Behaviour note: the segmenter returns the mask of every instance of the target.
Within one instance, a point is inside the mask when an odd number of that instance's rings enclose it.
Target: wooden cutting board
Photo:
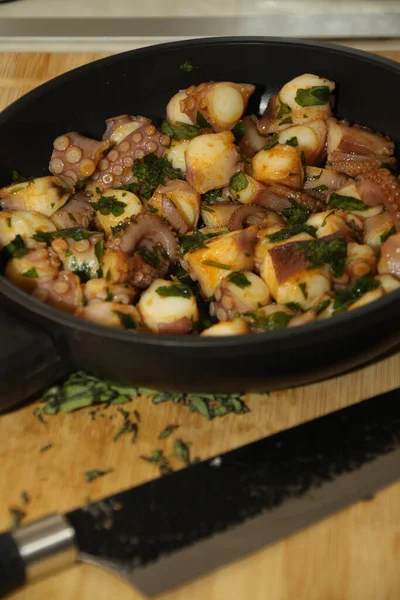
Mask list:
[[[114,408],[109,408],[104,417],[92,420],[89,408],[73,414],[48,417],[45,425],[34,417],[32,405],[0,418],[0,530],[8,528],[10,521],[9,507],[21,506],[21,492],[27,492],[30,498],[24,522],[58,511],[66,511],[85,502],[89,495],[94,500],[159,476],[156,467],[140,459],[140,455],[149,455],[156,447],[171,453],[174,435],[162,442],[156,438],[168,424],[179,424],[179,437],[185,441],[191,441],[194,455],[204,459],[359,401],[365,398],[400,386],[400,353],[352,373],[317,384],[264,395],[248,395],[247,402],[251,412],[244,415],[230,415],[210,422],[184,408],[170,404],[153,405],[150,398],[137,399],[123,408],[136,409],[141,415],[137,444],[132,444],[127,435],[114,442],[113,436],[120,426],[122,417]],[[182,588],[158,597],[163,600],[327,600],[399,600],[400,593],[400,481],[367,502],[361,502],[307,530],[213,573]],[[110,600],[140,600],[141,596],[126,584],[110,574],[88,565],[79,565],[13,595],[13,600]],[[39,84],[65,71],[104,56],[99,54],[0,54],[0,109]],[[112,473],[91,483],[84,481],[85,470],[114,468]],[[400,61],[400,52],[381,52],[381,54]],[[45,452],[39,450],[48,444],[53,446]],[[175,469],[180,465],[172,459]]]

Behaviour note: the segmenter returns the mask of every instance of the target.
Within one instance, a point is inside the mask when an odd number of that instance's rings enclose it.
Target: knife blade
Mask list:
[[[400,388],[247,445],[214,458],[62,515],[55,515],[0,536],[0,595],[7,593],[28,581],[70,564],[77,559],[97,564],[118,573],[147,595],[154,595],[172,588],[301,529],[357,501],[365,498],[400,478]]]

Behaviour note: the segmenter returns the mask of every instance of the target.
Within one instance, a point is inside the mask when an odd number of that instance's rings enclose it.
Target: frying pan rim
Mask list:
[[[400,76],[400,64],[386,58],[361,50],[339,46],[335,44],[288,38],[256,36],[232,36],[194,39],[164,43],[124,52],[97,60],[64,73],[40,85],[17,100],[0,113],[0,126],[11,119],[15,113],[23,109],[34,99],[80,75],[123,60],[132,55],[150,55],[171,50],[219,44],[223,45],[272,44],[277,46],[306,47],[329,51],[343,58],[347,56],[369,62],[394,72]],[[238,336],[214,337],[164,335],[113,328],[92,322],[61,311],[45,304],[13,285],[0,274],[0,292],[18,305],[41,317],[66,327],[107,338],[111,338],[126,342],[134,342],[149,346],[157,345],[186,347],[193,350],[197,348],[205,348],[221,349],[238,345]],[[379,321],[380,315],[382,321],[386,307],[400,301],[400,290],[396,290],[367,305],[331,318],[320,320],[292,329],[282,329],[254,335],[240,336],[240,349],[249,346],[271,344],[284,344],[288,341],[293,346],[301,346],[310,335],[313,339],[318,332],[331,333],[333,328],[337,329],[348,322],[356,323],[373,316]]]

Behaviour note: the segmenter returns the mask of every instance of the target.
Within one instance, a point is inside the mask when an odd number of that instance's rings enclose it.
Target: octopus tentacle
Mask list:
[[[82,193],[78,193],[70,199],[64,206],[51,216],[50,219],[58,229],[64,229],[76,227],[89,228],[90,223],[93,221],[95,212],[90,203],[86,195]]]
[[[154,154],[158,157],[161,157],[170,143],[170,137],[159,132],[153,124],[149,123],[143,125],[129,134],[119,143],[99,162],[97,170],[92,176],[91,181],[102,187],[114,187],[132,182],[133,178],[132,169],[135,159],[140,159],[149,154]]]
[[[194,124],[197,118],[197,113],[201,114],[212,127],[214,131],[220,131],[232,128],[241,117],[245,109],[249,98],[254,91],[255,86],[251,84],[241,84],[230,82],[209,82],[194,86],[190,86],[186,91],[186,95],[180,102],[181,111],[187,115]]]
[[[99,141],[85,137],[76,132],[70,132],[55,138],[53,145],[53,151],[49,165],[49,170],[55,175],[62,175],[68,177],[75,183],[93,175],[99,162],[110,145],[110,141]]]
[[[356,154],[335,151],[327,155],[328,156],[326,165],[332,170],[351,177],[355,177],[375,170],[385,165],[391,167],[395,167],[397,161],[395,157],[386,157],[374,155]]]
[[[370,155],[391,156],[394,152],[394,142],[387,136],[375,132],[368,128],[358,125],[350,126],[348,122],[334,120],[329,118],[328,123],[329,130],[327,148],[329,153],[336,151],[347,153],[352,153],[362,155]]]
[[[260,227],[264,226],[265,221],[267,217],[267,214],[265,209],[259,205],[253,204],[247,204],[241,206],[234,211],[231,216],[228,223],[228,229],[231,231],[242,229],[251,224],[257,225]]]
[[[382,168],[365,174],[357,178],[356,186],[362,200],[370,206],[374,206],[378,204],[383,204],[392,216],[397,231],[400,231],[400,184],[396,177],[387,169]]]
[[[323,211],[326,207],[326,203],[321,199],[312,197],[309,195],[301,191],[292,189],[280,184],[271,184],[265,186],[265,191],[253,202],[256,204],[279,213],[291,206],[291,202],[294,201],[310,210],[312,213]]]
[[[119,143],[129,134],[144,125],[151,124],[151,119],[139,115],[137,116],[133,116],[124,114],[116,117],[112,117],[106,120],[106,129],[103,135],[103,140],[110,140],[111,143]]]
[[[162,245],[172,263],[177,260],[179,249],[179,245],[177,237],[172,228],[158,217],[148,213],[137,218],[136,222],[129,225],[115,238],[109,241],[109,247],[118,248],[129,254],[133,254],[139,245],[144,240],[151,240],[152,243]]]
[[[59,273],[57,279],[39,280],[37,286],[32,295],[38,299],[60,310],[73,313],[83,302],[83,294],[80,280],[78,276],[69,271],[64,270]]]

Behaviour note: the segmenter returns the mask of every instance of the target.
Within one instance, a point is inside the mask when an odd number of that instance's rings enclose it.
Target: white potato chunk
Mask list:
[[[164,156],[170,161],[174,169],[180,169],[184,173],[186,169],[185,153],[188,148],[190,141],[189,139],[185,140],[172,140],[170,146],[166,150]]]
[[[278,223],[266,228],[259,230],[258,237],[255,249],[255,265],[257,270],[260,271],[266,255],[271,248],[291,242],[304,241],[314,239],[309,234],[303,233],[292,236],[279,242],[274,242],[270,240],[269,236],[287,227],[285,223],[281,224]]]
[[[36,178],[32,180],[11,185],[0,190],[0,206],[4,209],[34,211],[49,217],[62,207],[73,193],[74,187],[70,186],[61,178],[57,176],[45,176],[47,177]]]
[[[265,187],[263,184],[247,174],[245,176],[247,180],[248,184],[244,189],[237,191],[230,188],[231,193],[234,198],[239,202],[243,204],[253,203],[257,201],[264,192],[265,194]]]
[[[124,304],[115,302],[104,302],[92,303],[80,308],[76,311],[75,315],[79,317],[102,325],[135,331],[137,329],[143,329],[139,312],[134,306]]]
[[[252,270],[254,266],[254,246],[258,230],[257,226],[251,226],[246,229],[220,235],[211,239],[206,242],[204,247],[195,250],[191,252],[186,253],[185,260],[189,268],[191,277],[199,282],[201,292],[205,298],[211,297],[222,278],[228,275],[230,271],[243,270]]]
[[[166,114],[168,122],[173,125],[177,124],[179,122],[187,124],[194,124],[187,114],[181,110],[181,101],[186,99],[187,97],[186,91],[182,90],[175,94],[168,103],[166,109]]]
[[[197,305],[194,295],[190,288],[186,285],[168,280],[156,279],[142,295],[138,304],[138,308],[144,323],[153,333],[185,334],[191,331],[199,317]]]
[[[221,188],[228,185],[233,175],[239,170],[240,162],[240,157],[234,143],[234,135],[229,131],[222,131],[224,132],[201,135],[190,140],[188,147],[185,153],[186,167],[186,176],[187,180],[194,188],[198,192],[202,194],[212,189]]]
[[[287,105],[294,111],[309,110],[310,108],[320,110],[314,112],[321,112],[321,109],[325,109],[324,114],[326,111],[326,107],[329,106],[329,102],[327,103],[310,105],[309,102],[312,101],[308,94],[308,100],[303,98],[305,97],[304,91],[307,91],[316,97],[313,92],[316,88],[328,88],[330,92],[333,92],[335,88],[335,83],[323,77],[308,73],[306,73],[295,78],[284,85],[281,89],[279,95],[280,100]]]
[[[96,212],[96,220],[97,226],[105,232],[108,237],[112,235],[112,227],[115,227],[124,221],[128,220],[132,217],[143,213],[145,209],[141,201],[137,195],[131,192],[125,190],[111,189],[107,189],[102,194],[101,198],[96,202],[92,204]]]
[[[303,186],[304,173],[300,155],[294,146],[279,144],[267,150],[262,150],[255,155],[252,160],[253,177],[257,180],[266,183],[278,183],[294,189],[299,189]]]
[[[200,335],[206,337],[219,336],[223,336],[242,335],[252,333],[249,324],[242,318],[238,318],[230,321],[220,322],[204,330]]]
[[[38,232],[51,232],[56,230],[55,226],[48,218],[41,214],[29,211],[11,211],[5,210],[0,212],[0,249],[12,242],[18,234],[23,240],[28,248],[33,248],[37,243],[31,237]]]
[[[129,255],[121,250],[115,249],[106,249],[103,256],[101,267],[102,267],[103,275],[106,281],[111,284],[118,284],[127,282],[129,275]]]
[[[306,169],[304,185],[304,190],[308,190],[324,192],[328,192],[332,190],[337,190],[346,186],[349,182],[349,178],[346,176],[331,170],[313,166],[307,166]]]

